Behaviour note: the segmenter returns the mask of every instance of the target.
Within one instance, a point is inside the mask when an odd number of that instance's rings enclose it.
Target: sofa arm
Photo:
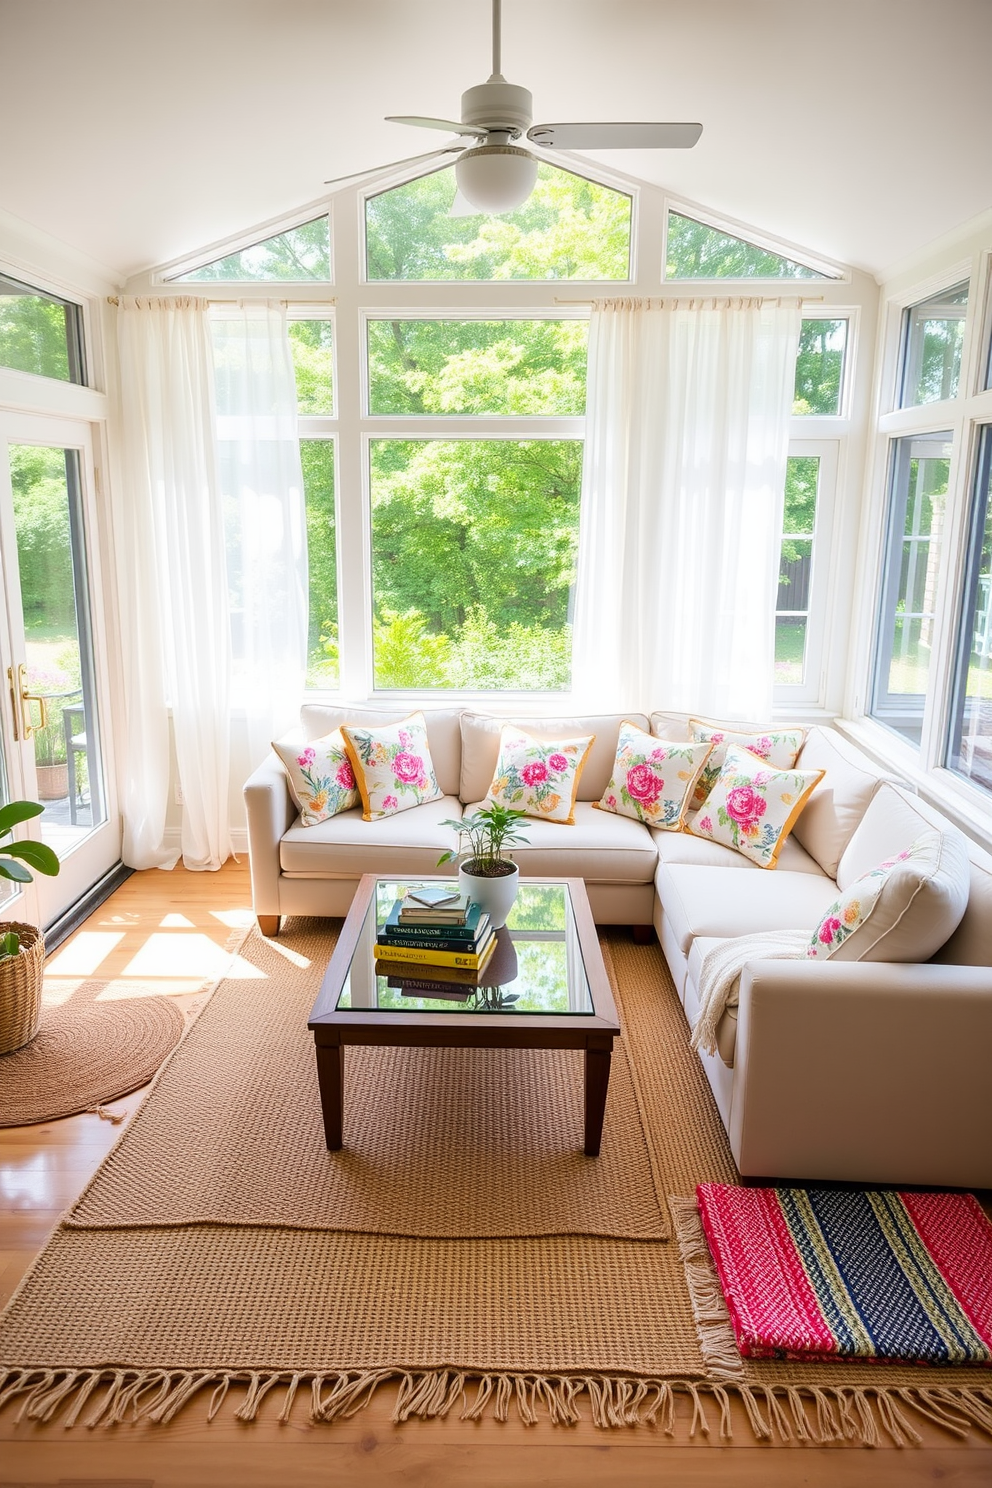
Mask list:
[[[954,965],[755,960],[742,973],[730,1138],[740,1173],[754,1176],[989,1187],[992,1177],[992,968]]]
[[[290,795],[285,769],[276,755],[272,752],[248,779],[244,787],[247,822],[253,907],[257,918],[279,916],[280,841],[298,813]]]

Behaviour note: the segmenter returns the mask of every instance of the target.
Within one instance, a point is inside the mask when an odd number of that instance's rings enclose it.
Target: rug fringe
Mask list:
[[[923,1440],[913,1421],[918,1417],[962,1439],[976,1430],[992,1436],[992,1386],[828,1387],[747,1384],[739,1381],[642,1379],[627,1376],[512,1373],[477,1374],[454,1369],[403,1371],[387,1368],[333,1372],[97,1369],[58,1370],[37,1368],[0,1370],[0,1409],[19,1400],[16,1418],[48,1423],[64,1411],[63,1426],[113,1426],[138,1421],[165,1425],[193,1399],[209,1389],[208,1421],[218,1414],[232,1385],[244,1386],[246,1396],[233,1414],[239,1421],[254,1422],[269,1394],[284,1391],[278,1422],[288,1423],[301,1384],[310,1383],[310,1421],[317,1423],[348,1419],[366,1408],[379,1385],[396,1383],[393,1421],[443,1418],[460,1405],[460,1420],[508,1419],[513,1408],[523,1424],[573,1425],[587,1416],[599,1428],[652,1427],[674,1437],[680,1413],[689,1440],[699,1435],[725,1444],[733,1439],[733,1397],[742,1403],[754,1440],[817,1445],[847,1443],[873,1447],[890,1440],[896,1447],[920,1446]],[[719,1412],[719,1430],[713,1431],[713,1408]],[[579,1409],[584,1395],[588,1410]]]
[[[695,1199],[669,1194],[668,1204],[685,1274],[696,1333],[708,1374],[714,1379],[727,1382],[743,1380],[743,1368],[730,1317],[714,1268]]]

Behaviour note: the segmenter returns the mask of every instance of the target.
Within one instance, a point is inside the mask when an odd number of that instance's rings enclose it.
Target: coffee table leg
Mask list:
[[[330,1045],[317,1044],[316,1051],[318,1081],[322,1110],[326,1146],[328,1150],[339,1150],[343,1144],[343,1081],[344,1049],[342,1044]]]
[[[599,1156],[603,1124],[610,1072],[612,1043],[605,1048],[586,1048],[585,1053],[585,1156]]]

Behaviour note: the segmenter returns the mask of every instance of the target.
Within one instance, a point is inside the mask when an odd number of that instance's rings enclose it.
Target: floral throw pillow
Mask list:
[[[272,747],[286,769],[292,794],[301,813],[301,826],[313,826],[358,805],[361,799],[340,730],[335,730],[327,736],[301,744],[298,739],[274,741]]]
[[[814,931],[805,954],[808,959],[826,959],[836,955],[842,960],[926,961],[954,931],[966,905],[971,881],[966,858],[955,865],[955,852],[947,850],[946,835],[935,829],[923,833],[910,847],[889,858],[854,881],[827,910]],[[960,877],[960,892],[955,893],[954,876]]]
[[[725,762],[712,788],[689,829],[691,833],[732,848],[763,868],[774,868],[782,845],[824,771],[773,770],[762,759],[735,745],[727,745]]]
[[[598,809],[632,817],[650,826],[673,831],[681,830],[696,781],[713,747],[707,743],[670,742],[656,738],[626,720],[620,727],[616,757],[610,782],[601,800],[595,804]]]
[[[786,729],[772,728],[765,730],[743,731],[727,729],[690,717],[689,732],[691,740],[711,743],[714,747],[696,784],[693,800],[697,806],[703,803],[715,783],[726,757],[727,745],[733,744],[745,749],[778,769],[793,769],[808,732],[800,727]]]
[[[509,724],[501,730],[500,749],[495,773],[487,798],[497,804],[523,812],[527,815],[564,824],[574,824],[574,806],[581,772],[595,736],[553,741],[539,740]]]
[[[401,722],[375,727],[342,725],[341,732],[361,796],[364,821],[376,820],[441,797],[430,754],[424,717],[419,711]]]

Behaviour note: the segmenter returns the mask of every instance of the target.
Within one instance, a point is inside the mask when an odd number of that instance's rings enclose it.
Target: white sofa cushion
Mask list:
[[[461,759],[460,709],[421,709],[425,721],[432,763],[440,790],[447,796],[459,795]],[[402,721],[410,716],[410,707],[387,708],[353,707],[346,705],[305,704],[301,710],[301,723],[307,740],[321,737],[344,724],[373,727]]]
[[[736,873],[731,881],[725,868],[662,863],[658,867],[655,883],[672,936],[686,957],[693,941],[700,936],[726,939],[762,931],[805,930],[816,923],[836,897],[836,884],[824,875],[788,871]]]
[[[660,860],[667,863],[761,871],[760,867],[733,849],[707,839],[695,836],[688,831],[676,832],[652,830]],[[822,878],[822,869],[806,851],[797,843],[794,831],[782,844],[777,861],[776,872],[805,872]]]
[[[440,825],[446,819],[460,819],[463,810],[456,797],[448,796],[372,822],[363,821],[360,807],[343,813],[313,827],[304,827],[297,821],[281,839],[279,854],[283,874],[356,879],[364,873],[388,875],[428,875],[440,873],[436,862],[444,851],[458,851],[457,833],[451,828]]]
[[[836,878],[841,857],[863,817],[880,781],[886,777],[883,771],[874,769],[871,761],[834,730],[814,726],[810,731],[798,760],[799,769],[820,769],[825,772],[793,828],[793,835],[829,876]]]
[[[568,825],[529,818],[520,825],[526,841],[512,849],[510,855],[518,864],[522,875],[538,877],[580,877],[592,883],[644,885],[652,882],[657,863],[657,851],[650,829],[632,819],[598,811],[591,802],[577,801],[574,824]],[[465,806],[465,814],[472,814],[483,802]]]
[[[549,718],[499,717],[465,710],[461,715],[461,772],[459,794],[463,802],[483,801],[487,795],[495,773],[502,729],[505,724],[511,724],[544,741],[588,735],[595,736],[582,770],[577,797],[578,801],[595,801],[601,798],[609,782],[616,755],[620,725],[626,719],[647,731],[647,715],[633,713]]]

